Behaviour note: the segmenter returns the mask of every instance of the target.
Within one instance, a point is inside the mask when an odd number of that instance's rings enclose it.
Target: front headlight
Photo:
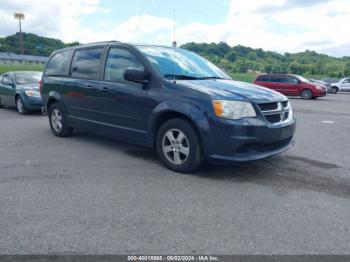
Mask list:
[[[35,90],[26,90],[25,92],[27,96],[32,97],[41,97],[41,96],[40,92],[39,92]]]
[[[214,113],[215,111],[216,116],[223,118],[232,119],[236,120],[249,117],[256,117],[256,113],[254,108],[251,103],[239,101],[219,100],[215,100],[211,103],[213,103]]]

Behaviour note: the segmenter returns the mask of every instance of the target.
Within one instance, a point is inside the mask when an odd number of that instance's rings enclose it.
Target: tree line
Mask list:
[[[239,45],[232,47],[226,43],[222,42],[218,43],[191,43],[183,44],[182,47],[199,54],[205,57],[225,70],[228,74],[237,73],[255,72],[278,73],[289,73],[310,76],[330,77],[339,78],[345,76],[350,76],[350,56],[337,58],[307,50],[303,52],[295,53],[286,53],[282,54],[271,51],[265,51],[260,48],[255,49]],[[51,38],[43,37],[30,33],[23,33],[24,45],[24,53],[28,55],[48,56],[55,50],[70,46],[78,45],[78,42],[69,43],[65,43],[60,40]],[[14,34],[0,39],[0,52],[20,53],[19,46],[19,33]]]
[[[226,43],[222,42],[218,43],[194,43],[193,42],[182,45],[182,48],[195,52],[205,57],[212,62],[220,66],[228,73],[264,72],[267,73],[288,73],[309,76],[330,77],[334,77],[338,78],[350,75],[350,57],[337,58],[307,50],[303,52],[295,53],[286,53],[282,54],[270,51],[265,51],[261,48],[255,49],[239,45],[231,47]]]

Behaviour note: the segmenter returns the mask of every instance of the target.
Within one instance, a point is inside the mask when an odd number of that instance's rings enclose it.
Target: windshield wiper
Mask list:
[[[224,80],[228,80],[228,78],[226,78],[215,76],[210,76],[206,77],[201,77],[196,79],[203,80],[218,79]]]
[[[165,74],[164,77],[171,80],[173,79],[180,80],[196,80],[201,78],[199,78],[194,76],[186,75],[170,74]]]

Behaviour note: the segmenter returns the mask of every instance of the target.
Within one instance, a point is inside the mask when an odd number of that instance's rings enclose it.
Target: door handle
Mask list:
[[[95,90],[96,88],[94,86],[88,85],[85,87],[89,90]]]
[[[109,90],[109,88],[107,87],[102,87],[100,90],[103,92],[108,92]]]

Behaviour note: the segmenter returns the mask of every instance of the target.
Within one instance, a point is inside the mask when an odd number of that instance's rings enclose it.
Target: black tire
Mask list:
[[[4,105],[1,104],[1,96],[0,98],[0,108],[4,108]]]
[[[311,90],[309,89],[306,89],[302,90],[302,91],[300,95],[303,99],[307,100],[312,99],[313,95]]]
[[[15,101],[16,103],[16,108],[18,113],[23,115],[24,114],[30,113],[29,112],[29,110],[24,106],[22,98],[19,96],[17,96]]]
[[[331,93],[333,94],[337,94],[339,90],[338,88],[333,86],[332,88],[331,86]]]
[[[68,126],[66,115],[61,105],[57,103],[53,103],[50,107],[48,117],[49,115],[49,121],[51,130],[55,136],[60,137],[67,137],[72,135],[73,129],[72,127]],[[58,116],[60,116],[60,121],[58,117]]]
[[[165,165],[167,167],[172,170],[177,172],[186,173],[194,170],[198,168],[203,162],[203,156],[201,143],[197,133],[193,125],[188,120],[181,118],[175,118],[169,120],[163,124],[158,131],[156,139],[156,146],[157,152],[159,157]],[[175,132],[180,131],[184,136],[183,141],[175,141],[177,144],[172,144],[168,138],[167,134],[170,132],[177,133]],[[176,149],[180,159],[178,164],[176,164],[170,160],[172,156],[175,160]],[[186,158],[182,151],[185,147],[188,152]],[[172,151],[165,152],[167,147],[173,147]],[[175,138],[179,138],[179,132],[178,134]],[[169,141],[169,145],[165,144]],[[174,148],[177,146],[177,149]],[[179,162],[184,161],[181,163]]]

